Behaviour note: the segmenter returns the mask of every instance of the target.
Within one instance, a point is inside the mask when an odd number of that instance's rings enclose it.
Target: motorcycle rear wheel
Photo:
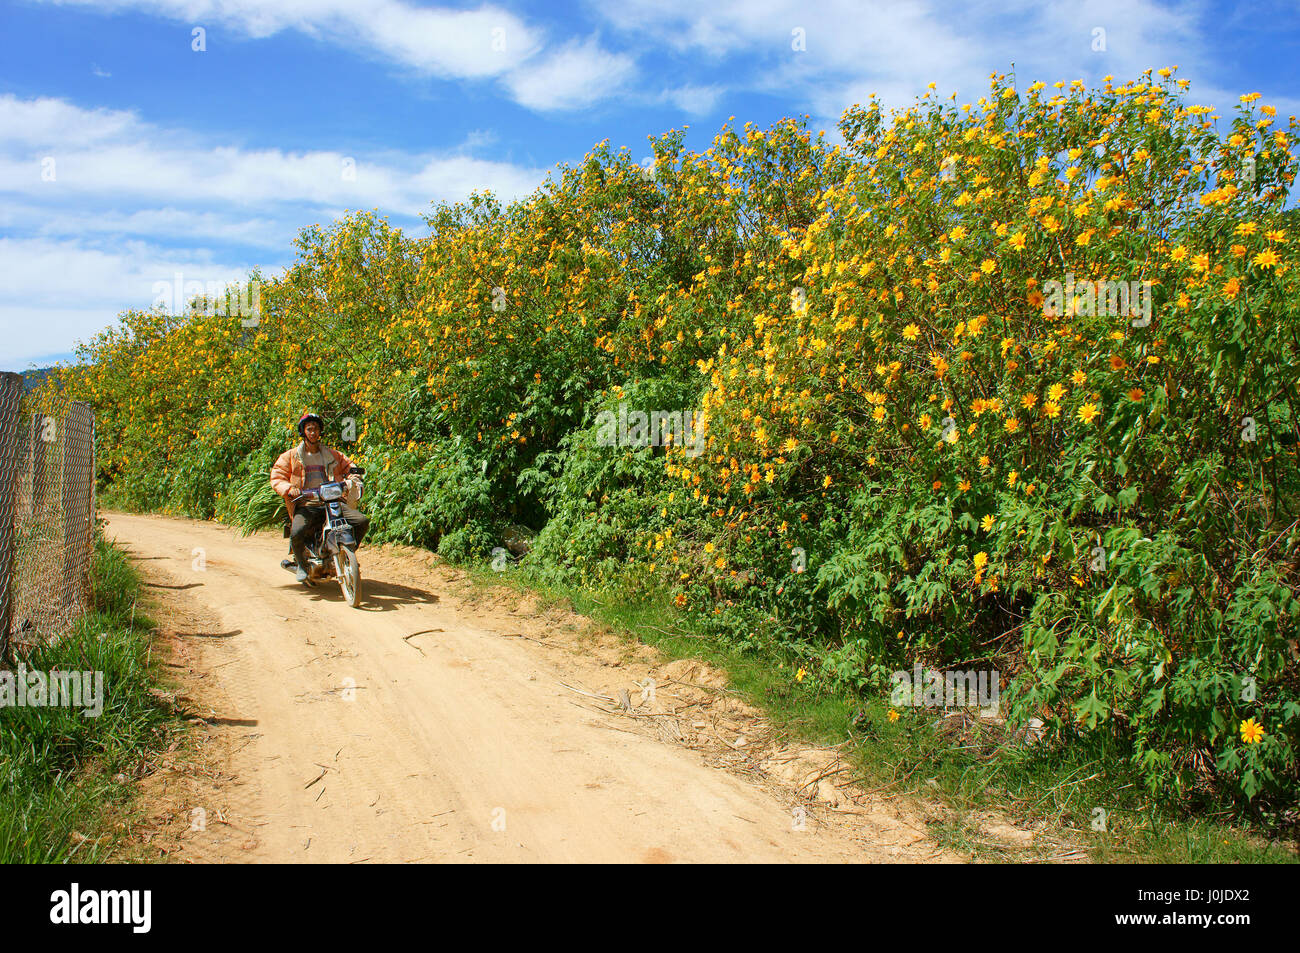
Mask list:
[[[334,556],[336,574],[345,599],[350,607],[358,607],[361,601],[361,582],[359,561],[351,547],[347,546],[341,546]]]

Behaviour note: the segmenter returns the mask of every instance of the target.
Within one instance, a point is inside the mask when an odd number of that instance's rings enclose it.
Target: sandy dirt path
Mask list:
[[[277,533],[241,538],[226,526],[189,520],[109,513],[107,531],[142,569],[177,677],[180,705],[204,718],[199,758],[156,765],[145,792],[154,802],[157,848],[171,860],[205,862],[838,862],[947,860],[926,837],[923,821],[886,802],[862,802],[831,782],[845,772],[832,749],[791,749],[704,667],[681,661],[665,664],[652,648],[593,632],[586,619],[558,610],[539,611],[528,596],[467,583],[461,573],[414,549],[380,547],[361,550],[365,595],[362,609],[347,607],[336,583],[307,590],[277,566],[287,547]]]

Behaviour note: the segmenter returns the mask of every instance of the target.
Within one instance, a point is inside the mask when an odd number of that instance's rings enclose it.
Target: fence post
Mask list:
[[[89,455],[89,515],[87,531],[88,568],[94,553],[94,543],[96,530],[97,504],[97,439],[93,406],[87,405],[90,415]],[[87,587],[87,598],[89,599],[90,584],[88,578]],[[87,607],[91,605],[88,600]]]
[[[37,475],[36,451],[38,438],[38,414],[32,413],[29,427],[27,455],[27,480],[28,484],[27,501],[27,516],[29,520],[34,518],[36,510]]]
[[[31,461],[31,475],[32,487],[29,506],[29,517],[35,519],[43,507],[48,490],[46,469],[49,459],[49,452],[45,434],[45,420],[43,415],[37,413],[32,416]]]
[[[0,659],[9,657],[16,541],[14,536],[20,457],[19,432],[19,407],[23,390],[22,376],[14,373],[0,373]]]
[[[89,555],[85,545],[89,538],[86,525],[89,519],[90,487],[93,483],[93,475],[88,472],[90,452],[92,420],[89,405],[82,402],[71,402],[63,423],[61,474],[61,496],[63,519],[63,588],[62,607],[68,624],[85,609],[85,598],[89,581]]]

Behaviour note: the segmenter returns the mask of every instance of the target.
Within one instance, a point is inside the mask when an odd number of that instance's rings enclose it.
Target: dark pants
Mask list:
[[[296,508],[291,527],[290,535],[292,552],[299,565],[306,570],[307,566],[305,547],[308,541],[314,539],[327,515],[327,508],[323,506],[311,506],[301,505]],[[369,527],[369,518],[359,511],[344,504],[340,504],[341,514],[352,528],[359,547]]]

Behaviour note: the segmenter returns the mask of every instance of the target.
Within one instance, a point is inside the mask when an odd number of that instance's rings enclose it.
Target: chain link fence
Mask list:
[[[18,375],[0,374],[0,655],[19,658],[38,643],[52,641],[72,626],[89,607],[91,554],[93,550],[95,450],[93,413],[89,405],[48,395],[24,401],[22,381]]]

